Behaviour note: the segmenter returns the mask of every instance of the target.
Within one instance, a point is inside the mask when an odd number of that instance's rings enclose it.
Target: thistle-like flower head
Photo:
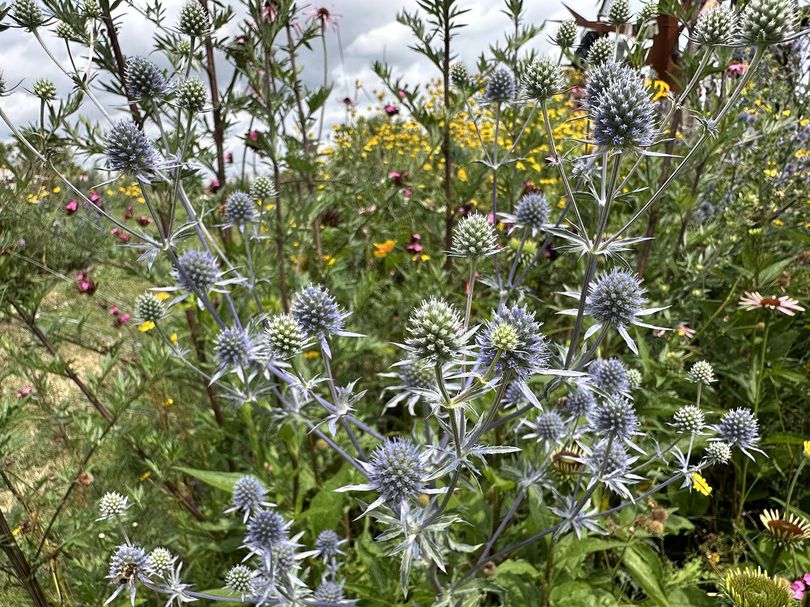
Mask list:
[[[587,416],[596,404],[595,396],[591,390],[584,386],[578,386],[573,392],[569,393],[566,401],[565,408],[575,417]]]
[[[514,216],[516,221],[519,226],[529,229],[533,235],[541,231],[543,225],[547,223],[550,215],[550,207],[545,197],[538,192],[530,192],[521,197],[515,208]]]
[[[303,351],[307,340],[305,331],[294,317],[288,314],[280,314],[272,317],[266,324],[264,334],[267,345],[274,356],[283,360],[295,357]]]
[[[398,366],[399,378],[404,388],[412,390],[430,390],[436,386],[436,378],[434,369],[423,361],[417,360],[411,360],[406,363]]]
[[[158,547],[151,551],[148,556],[149,566],[150,571],[160,576],[164,576],[172,570],[176,557],[167,549],[163,547]]]
[[[207,95],[204,84],[199,79],[193,78],[187,78],[179,86],[177,90],[177,102],[180,107],[187,110],[193,114],[200,112],[205,106],[207,99]]]
[[[627,376],[627,370],[623,363],[617,358],[609,359],[598,359],[592,362],[588,368],[589,375],[593,380],[596,386],[607,393],[613,395],[627,392],[629,388],[629,382]]]
[[[614,60],[616,53],[616,48],[615,44],[611,38],[607,36],[603,36],[594,41],[589,50],[587,55],[586,62],[590,69],[605,62]]]
[[[716,379],[712,365],[706,361],[697,361],[691,368],[688,373],[688,377],[693,383],[710,384],[716,381]]]
[[[443,299],[429,298],[421,303],[411,314],[408,321],[406,343],[417,358],[441,362],[457,357],[465,346],[463,324],[460,316],[455,307],[447,303]]]
[[[700,408],[694,405],[687,405],[679,409],[674,415],[672,425],[679,433],[689,435],[695,435],[700,434],[704,426],[704,415]]]
[[[246,475],[241,478],[235,483],[232,496],[232,506],[224,512],[226,513],[235,512],[243,512],[243,521],[246,522],[251,514],[261,511],[265,508],[275,506],[266,499],[267,490],[259,480],[252,476]]]
[[[247,523],[247,530],[244,540],[244,546],[250,549],[252,553],[267,555],[276,547],[288,540],[288,531],[290,524],[279,514],[272,510],[260,510],[251,515]]]
[[[98,507],[100,517],[96,520],[116,520],[124,514],[129,507],[128,498],[120,493],[114,492],[106,492],[99,501]]]
[[[330,606],[332,605],[339,606],[344,600],[344,592],[342,584],[332,581],[324,581],[315,591],[313,597],[318,605]]]
[[[13,15],[15,20],[28,31],[33,31],[45,23],[45,18],[41,10],[35,0],[15,0],[13,7]]]
[[[719,424],[711,427],[717,432],[718,436],[715,440],[720,440],[738,448],[749,457],[754,458],[748,450],[761,451],[757,446],[760,440],[758,421],[750,409],[740,407],[729,411],[723,416]]]
[[[617,437],[622,440],[630,440],[637,432],[639,423],[633,403],[630,399],[622,396],[617,396],[611,399],[606,399],[596,405],[592,410],[589,417],[591,428],[600,435]]]
[[[621,442],[615,441],[611,443],[606,440],[602,440],[597,445],[592,448],[590,455],[586,457],[586,462],[590,469],[595,472],[603,471],[603,476],[615,475],[620,476],[626,473],[629,469],[630,459],[626,449]]]
[[[555,44],[563,49],[567,49],[572,47],[576,40],[577,28],[576,23],[572,18],[561,22],[555,36],[554,40]]]
[[[39,99],[46,102],[54,100],[56,97],[56,88],[53,82],[47,79],[39,79],[34,84],[32,91]]]
[[[225,328],[220,332],[215,341],[214,348],[214,354],[217,361],[221,367],[231,367],[240,365],[249,362],[253,359],[254,351],[254,345],[250,337],[247,332],[240,328]]]
[[[590,65],[586,72],[585,99],[587,105],[591,106],[595,105],[596,101],[609,84],[618,79],[634,73],[632,68],[616,62],[611,59],[594,65]]]
[[[615,26],[620,26],[630,22],[631,18],[630,4],[628,0],[614,0],[609,9],[608,15],[608,19],[611,24]]]
[[[126,62],[126,85],[129,93],[133,99],[142,100],[140,99],[151,100],[161,97],[166,91],[168,87],[168,81],[161,70],[153,63],[144,57],[134,56],[128,58]]]
[[[450,82],[456,87],[463,90],[470,88],[472,84],[472,78],[467,68],[463,63],[458,62],[451,65],[450,70]]]
[[[632,368],[626,370],[626,374],[628,383],[631,390],[637,390],[641,385],[643,381],[642,373],[639,370]]]
[[[515,100],[517,88],[513,74],[506,67],[499,67],[494,70],[487,83],[484,94],[484,98],[487,102],[494,103],[509,103]]]
[[[106,147],[107,164],[111,170],[135,176],[149,175],[157,168],[158,156],[156,151],[146,136],[132,120],[125,119],[115,123],[107,136]]]
[[[722,583],[724,597],[735,607],[789,607],[795,604],[792,591],[787,580],[780,578],[772,578],[758,569],[732,569],[726,573]]]
[[[180,32],[188,36],[199,37],[204,37],[209,33],[211,26],[210,18],[207,11],[200,3],[195,0],[190,0],[185,3],[181,9],[179,21],[179,28]]]
[[[734,44],[738,36],[738,17],[736,11],[729,7],[719,6],[700,15],[695,26],[695,37],[701,44],[709,46],[726,45]]]
[[[273,179],[267,176],[257,176],[251,185],[251,196],[255,199],[266,201],[275,198],[277,194],[277,191]]]
[[[491,255],[497,252],[497,236],[494,227],[483,214],[472,214],[460,219],[453,232],[451,255],[473,259]]]
[[[136,593],[136,582],[147,579],[149,572],[149,560],[146,552],[142,547],[128,544],[124,544],[119,546],[110,558],[107,578],[117,585],[116,589],[106,602],[110,602],[126,588],[129,592],[131,602],[134,606]]]
[[[244,596],[255,593],[254,581],[258,574],[258,572],[251,568],[244,565],[237,565],[228,570],[225,577],[225,586],[234,592]]]
[[[319,533],[316,539],[315,547],[322,559],[327,560],[335,558],[344,553],[341,547],[345,542],[334,530],[328,529]]]
[[[165,304],[153,293],[147,291],[139,295],[136,300],[136,313],[138,318],[144,322],[157,322],[165,317],[167,312]]]
[[[563,87],[562,73],[556,63],[546,58],[535,61],[532,61],[526,68],[522,77],[522,82],[523,94],[529,99],[536,101],[545,101],[561,91]]]
[[[650,22],[658,16],[660,8],[658,0],[651,0],[643,5],[638,17],[638,22],[642,24]]]
[[[488,369],[493,363],[497,374],[501,376],[509,372],[517,379],[522,381],[546,368],[549,357],[548,349],[544,338],[540,332],[540,324],[536,321],[534,313],[528,311],[525,306],[502,307],[494,314],[492,320],[488,322],[483,333],[478,336],[479,354],[479,365],[484,369]],[[500,347],[495,338],[503,332],[502,326],[510,328],[514,338],[510,348]]]
[[[299,292],[292,305],[291,313],[307,334],[316,336],[323,341],[327,335],[342,332],[345,319],[348,315],[337,303],[335,299],[327,289],[319,285],[309,284]]]
[[[593,137],[597,144],[606,148],[628,148],[646,146],[652,143],[655,118],[655,110],[643,77],[638,72],[621,72],[619,77],[609,82],[591,106],[591,118],[594,124]]]
[[[727,443],[721,442],[712,442],[708,444],[704,453],[704,457],[709,465],[726,465],[731,460],[732,454],[731,448]]]
[[[586,303],[588,312],[600,323],[616,325],[622,327],[632,324],[646,302],[645,291],[641,285],[641,281],[637,276],[626,270],[613,269],[609,272],[601,274],[591,285]]]
[[[528,439],[532,439],[549,444],[555,444],[562,436],[565,429],[564,421],[558,412],[551,410],[541,414],[532,422],[528,422],[524,425],[531,431],[522,437]]]
[[[426,470],[424,462],[416,446],[410,440],[401,438],[386,438],[382,444],[376,448],[372,455],[370,463],[370,482],[386,501],[393,506],[399,506],[402,502],[415,499],[424,489],[423,482]]]
[[[224,207],[224,213],[229,225],[233,225],[243,229],[246,224],[256,221],[257,215],[256,205],[252,197],[246,193],[241,191],[236,191],[229,196],[226,201]]]
[[[798,22],[798,8],[796,0],[751,0],[745,4],[740,17],[740,39],[744,42],[761,46],[765,46],[777,43],[795,32]]]
[[[211,253],[197,250],[190,250],[178,256],[178,264],[172,274],[181,287],[189,291],[204,293],[215,286],[221,276],[219,262]]]

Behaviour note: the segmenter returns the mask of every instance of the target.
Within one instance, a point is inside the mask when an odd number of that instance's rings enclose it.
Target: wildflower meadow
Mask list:
[[[0,607],[241,605],[268,606],[797,607],[810,605],[810,185],[810,7],[795,0],[617,0],[566,6],[549,1],[545,20],[527,0],[403,0],[392,25],[405,38],[411,70],[381,49],[362,80],[347,75],[343,7],[263,0],[13,0],[0,10]],[[498,16],[489,28],[475,22],[485,9]]]

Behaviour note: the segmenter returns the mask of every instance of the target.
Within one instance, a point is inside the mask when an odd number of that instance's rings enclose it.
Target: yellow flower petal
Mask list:
[[[152,321],[145,321],[139,325],[139,331],[144,332],[144,333],[153,330],[155,327],[155,323]]]
[[[176,333],[172,333],[169,338],[172,345],[176,345],[178,340],[177,334]]]
[[[168,293],[164,292],[160,292],[155,294],[155,296],[158,300],[163,301],[169,298],[170,296]]]
[[[698,472],[693,472],[691,475],[693,486],[697,491],[705,496],[709,496],[713,490],[706,480]]]

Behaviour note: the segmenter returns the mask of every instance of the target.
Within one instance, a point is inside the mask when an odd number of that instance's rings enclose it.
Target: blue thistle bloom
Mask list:
[[[629,271],[613,269],[609,272],[601,274],[591,285],[586,303],[588,312],[599,322],[605,324],[611,324],[622,327],[633,324],[636,316],[642,309],[647,300],[644,296],[645,291],[641,286],[641,280]]]
[[[590,106],[594,105],[599,97],[604,91],[610,83],[622,77],[627,77],[633,73],[633,69],[612,60],[609,60],[590,67],[586,73],[585,98],[586,105]]]
[[[221,368],[239,366],[252,360],[254,352],[254,346],[249,336],[243,329],[235,328],[226,328],[220,332],[216,339],[214,347],[215,357]]]
[[[283,517],[273,510],[260,510],[251,515],[247,524],[247,531],[244,539],[243,546],[249,549],[252,554],[262,557],[267,567],[272,569],[273,557],[273,550],[289,540],[288,530],[290,525]]]
[[[107,164],[111,170],[138,177],[148,175],[154,172],[158,163],[158,154],[146,136],[132,120],[125,119],[115,123],[107,136],[106,147]]]
[[[255,221],[257,217],[256,205],[252,197],[243,191],[238,191],[231,194],[227,199],[224,208],[224,212],[229,225],[233,225],[243,229],[246,224]]]
[[[489,102],[494,103],[512,102],[516,97],[517,89],[515,80],[513,74],[507,69],[503,67],[498,67],[492,74],[486,86],[484,94],[484,99]]]
[[[136,582],[148,579],[150,569],[148,555],[142,547],[128,544],[124,544],[119,546],[110,558],[109,567],[107,578],[118,586],[105,603],[109,603],[125,589],[129,590],[130,600],[134,606],[137,591]]]
[[[573,392],[568,394],[566,405],[566,409],[575,417],[587,416],[596,403],[595,396],[591,390],[583,386],[578,386]]]
[[[331,334],[342,333],[345,318],[348,316],[337,303],[335,299],[327,289],[319,285],[309,284],[300,291],[292,305],[291,314],[307,333],[318,337],[322,342]]]
[[[126,84],[128,92],[133,99],[140,100],[144,99],[148,100],[155,99],[163,95],[166,91],[168,87],[168,81],[160,69],[145,57],[135,56],[127,59],[125,71],[126,71]]]
[[[261,510],[266,507],[272,507],[276,505],[266,500],[267,490],[259,480],[252,476],[247,475],[242,477],[235,483],[232,496],[232,506],[224,512],[226,513],[235,512],[243,512],[243,522],[247,522],[250,515]]]
[[[369,468],[370,470],[369,481],[381,495],[382,499],[394,507],[398,507],[401,503],[415,498],[424,491],[423,480],[426,471],[424,462],[416,446],[409,440],[401,438],[388,438],[373,452]]]
[[[341,547],[346,541],[339,536],[334,530],[328,529],[319,533],[316,539],[315,546],[321,557],[325,560],[333,559],[340,555],[344,554]]]
[[[609,359],[597,359],[590,364],[588,371],[596,386],[608,394],[613,395],[628,392],[630,387],[626,368],[622,362],[616,358]]]
[[[637,432],[639,423],[635,409],[631,400],[622,396],[617,396],[611,399],[607,399],[598,404],[591,412],[589,416],[589,422],[592,430],[601,435],[617,437],[623,441],[629,441]]]
[[[605,440],[601,441],[591,449],[590,454],[583,460],[591,472],[601,480],[610,490],[632,500],[632,495],[626,486],[644,479],[631,472],[631,465],[639,458],[630,456],[621,442]]]
[[[564,421],[558,412],[552,410],[541,414],[537,418],[534,422],[526,422],[525,424],[531,431],[523,436],[524,439],[534,439],[538,442],[544,443],[547,445],[553,445],[561,438],[565,429]]]
[[[342,584],[332,581],[324,581],[316,590],[313,597],[314,601],[319,605],[329,606],[334,605],[336,606],[341,605],[344,600],[344,592]]]
[[[544,338],[540,332],[540,324],[535,319],[534,313],[527,310],[525,306],[508,308],[502,307],[495,313],[492,320],[488,322],[485,331],[477,339],[479,347],[478,364],[484,368],[488,368],[498,355],[495,371],[502,376],[510,372],[520,381],[524,381],[528,377],[545,369],[549,358],[549,353]],[[506,344],[498,343],[498,338],[505,332],[500,328],[505,326],[511,328],[514,336],[513,345],[507,349],[503,349]]]
[[[631,70],[628,72],[622,71],[614,79],[609,81],[603,90],[591,104],[591,118],[594,124],[593,137],[598,145],[607,148],[629,148],[648,145],[652,143],[655,115],[655,109],[641,74]]]
[[[504,215],[505,220],[518,226],[529,230],[533,236],[540,232],[548,221],[550,213],[550,207],[548,202],[544,196],[538,192],[529,192],[522,197],[516,205],[514,214],[508,215]]]
[[[750,409],[740,407],[729,411],[723,416],[719,424],[710,427],[717,432],[718,437],[709,440],[724,442],[731,446],[737,446],[748,458],[755,459],[749,451],[757,451],[763,453],[757,446],[761,439],[759,434],[758,421]]]
[[[203,293],[214,287],[221,277],[219,262],[211,253],[197,250],[190,250],[178,256],[178,264],[172,275],[181,287],[189,291]]]

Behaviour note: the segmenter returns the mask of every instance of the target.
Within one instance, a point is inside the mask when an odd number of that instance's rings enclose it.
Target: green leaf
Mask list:
[[[763,440],[763,444],[770,445],[768,444],[785,445],[802,445],[807,438],[806,436],[787,432],[782,432],[769,435]]]
[[[209,471],[176,466],[175,469],[195,478],[212,487],[228,492],[232,492],[234,486],[238,480],[245,476],[243,473],[229,472]]]
[[[661,607],[671,607],[663,588],[662,579],[663,573],[659,558],[652,549],[646,546],[634,545],[627,548],[622,557],[623,565],[635,582],[644,592],[651,601]]]

